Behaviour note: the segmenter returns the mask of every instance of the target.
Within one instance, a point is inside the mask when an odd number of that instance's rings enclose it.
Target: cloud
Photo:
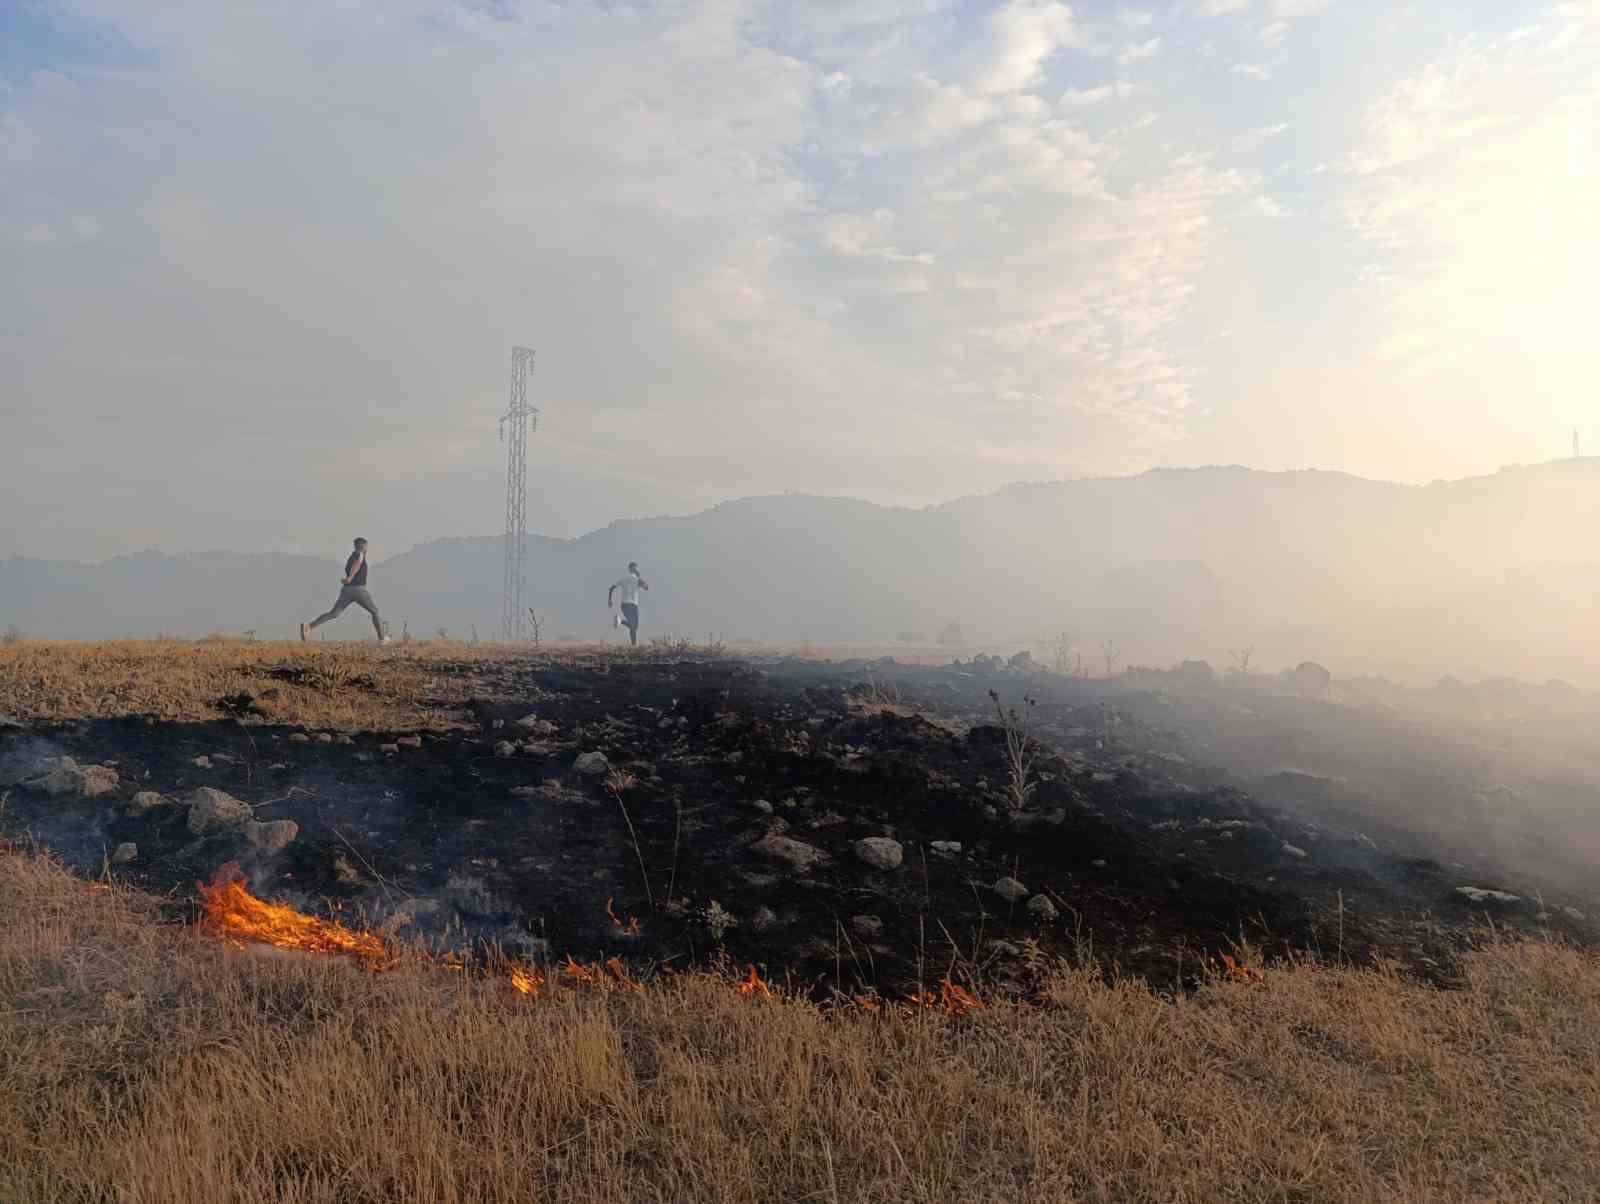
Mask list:
[[[1230,69],[1231,73],[1260,81],[1270,80],[1272,76],[1269,70],[1258,64],[1241,62],[1233,65]]]
[[[1152,59],[1160,54],[1163,45],[1161,37],[1155,37],[1139,43],[1128,43],[1117,56],[1117,62],[1122,65],[1127,65]]]
[[[983,23],[983,32],[971,57],[968,85],[980,94],[995,95],[1021,91],[1034,83],[1046,61],[1063,48],[1082,44],[1082,40],[1075,26],[1072,10],[1066,5],[1047,0],[1008,0],[987,16]]]
[[[1228,15],[1242,12],[1250,8],[1251,0],[1199,0],[1194,9],[1198,15],[1204,17],[1212,17]]]

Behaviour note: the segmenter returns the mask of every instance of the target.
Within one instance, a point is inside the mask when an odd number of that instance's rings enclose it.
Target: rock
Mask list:
[[[1569,919],[1580,922],[1585,920],[1585,913],[1577,909],[1570,906],[1562,906],[1560,909]]]
[[[290,742],[299,743],[309,743],[310,738],[305,732],[296,732],[291,734],[288,738]]]
[[[517,746],[508,740],[503,740],[494,745],[494,752],[497,757],[510,757],[515,755],[518,750]]]
[[[174,804],[176,800],[166,795],[153,791],[139,791],[133,795],[128,805],[129,814],[142,815],[158,807],[169,806]]]
[[[1029,899],[1025,909],[1045,921],[1050,921],[1058,918],[1058,911],[1049,898],[1042,894],[1038,894]]]
[[[1458,886],[1455,892],[1476,903],[1490,901],[1501,903],[1511,903],[1520,901],[1521,896],[1499,890],[1466,886]]]
[[[135,860],[138,855],[138,849],[135,842],[123,842],[116,847],[111,856],[110,860],[112,864],[117,865],[127,864]]]
[[[354,744],[354,740],[350,735],[342,734],[336,738],[336,743],[341,746],[349,746]]]
[[[420,736],[416,735],[411,735],[398,738],[394,743],[399,747],[418,749],[422,748],[422,740]]]
[[[754,851],[768,859],[786,864],[797,870],[806,870],[824,860],[826,855],[815,847],[790,837],[774,834],[762,838],[751,846]]]
[[[1095,859],[1091,861],[1091,867],[1098,869],[1106,869],[1108,862],[1104,859]]]
[[[857,857],[867,864],[881,870],[890,870],[898,868],[903,863],[903,847],[895,840],[883,837],[869,837],[855,841],[853,847]]]
[[[1281,846],[1281,850],[1285,855],[1302,860],[1307,858],[1308,854],[1306,850],[1300,847],[1284,841]]]
[[[748,920],[746,926],[756,932],[763,932],[779,925],[779,917],[770,907],[762,906],[753,913]]]
[[[298,826],[293,820],[280,820],[265,822],[250,820],[242,824],[242,830],[248,841],[257,851],[267,854],[275,854],[281,851],[298,836]]]
[[[950,857],[959,855],[962,851],[962,843],[957,841],[934,841],[929,845],[935,853],[942,856]]]
[[[54,795],[74,794],[92,798],[109,793],[117,789],[120,780],[117,770],[107,766],[79,766],[69,758],[62,758],[61,763],[42,776],[26,783],[30,787]]]
[[[597,751],[592,751],[578,755],[574,762],[574,768],[578,773],[588,776],[596,776],[607,773],[610,764],[604,753]]]
[[[253,815],[248,805],[223,791],[208,787],[198,787],[185,800],[189,807],[187,825],[190,832],[199,835],[225,828],[238,826],[251,819]]]
[[[8,747],[0,757],[0,787],[10,786],[43,776],[59,768],[76,764],[73,758],[51,754],[43,751],[48,746],[35,742],[29,742],[20,747]]]
[[[750,801],[749,806],[758,812],[769,815],[773,813],[773,806],[770,801],[763,799],[756,799]]]
[[[874,939],[881,935],[883,927],[883,921],[876,915],[859,914],[851,917],[850,922],[851,929],[856,935],[869,939]]]
[[[192,764],[199,768],[206,769],[211,769],[213,765],[211,758],[206,755],[200,755],[193,758]]]
[[[386,754],[393,754],[398,753],[399,749],[398,744],[392,742],[380,744],[379,751]]]
[[[1031,652],[1025,650],[1015,654],[1008,658],[1007,663],[1008,668],[1014,672],[1034,672],[1038,670],[1038,666],[1032,657]]]
[[[1029,895],[1028,888],[1019,881],[1011,877],[1002,877],[993,884],[992,890],[1007,901],[1014,903],[1020,901]]]
[[[1291,689],[1302,696],[1310,698],[1320,697],[1326,694],[1331,685],[1331,673],[1322,665],[1309,661],[1303,661],[1293,670],[1284,675],[1286,682]]]
[[[330,733],[319,733],[316,737],[317,742],[325,744],[330,744],[334,743],[334,736]]]
[[[539,736],[551,736],[557,733],[559,727],[554,723],[531,714],[516,721],[516,725],[529,734]]]

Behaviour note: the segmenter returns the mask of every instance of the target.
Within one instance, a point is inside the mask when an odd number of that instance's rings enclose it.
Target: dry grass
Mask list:
[[[743,998],[725,978],[689,974],[639,994],[554,991],[526,1000],[504,982],[410,969],[375,975],[332,960],[261,959],[158,921],[154,901],[124,890],[94,890],[36,856],[0,858],[0,1201],[217,1202],[536,1201],[1594,1200],[1600,1182],[1600,967],[1590,955],[1549,945],[1496,945],[1468,959],[1469,990],[1444,994],[1382,972],[1293,967],[1270,972],[1263,986],[1223,981],[1179,1003],[1064,969],[1036,1007],[992,1006],[965,1020],[823,1012],[799,1000]]]

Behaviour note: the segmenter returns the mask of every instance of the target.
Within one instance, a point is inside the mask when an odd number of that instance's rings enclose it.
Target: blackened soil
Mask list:
[[[207,724],[100,721],[1,734],[5,755],[58,754],[119,769],[118,793],[87,800],[10,785],[0,830],[33,836],[85,871],[97,873],[118,843],[136,841],[139,857],[116,873],[184,901],[226,861],[240,861],[263,896],[465,945],[488,940],[537,957],[621,955],[638,963],[681,966],[723,954],[815,992],[901,992],[947,973],[1024,987],[1041,957],[1087,958],[1165,989],[1191,985],[1221,951],[1263,960],[1303,951],[1361,962],[1385,956],[1444,984],[1488,907],[1497,925],[1588,938],[1588,924],[1533,902],[1466,904],[1454,888],[1483,882],[1408,849],[1385,851],[1364,835],[1268,807],[1228,783],[1226,771],[1175,753],[1183,733],[1144,725],[1142,770],[1129,768],[1130,723],[1113,724],[1104,702],[1044,674],[985,680],[968,673],[887,665],[624,660],[598,667],[537,664],[499,675],[451,733],[419,733],[420,747],[396,743],[396,733],[357,735],[347,743],[255,722],[244,699],[225,700],[230,718]],[[181,798],[205,784],[249,802],[260,819],[294,819],[300,836],[278,856],[257,856],[238,832],[192,836],[181,803],[136,815],[125,804],[138,789]],[[1010,704],[1031,692],[1030,722],[1044,734],[1025,811],[1010,814],[1005,731],[993,723],[992,687]],[[816,849],[816,864],[797,869],[751,846],[775,834]],[[858,838],[886,836],[902,844],[902,866],[871,868],[854,850]],[[578,773],[576,758],[601,751],[617,775]],[[1008,903],[992,886],[1008,876],[1028,887],[1024,900]]]

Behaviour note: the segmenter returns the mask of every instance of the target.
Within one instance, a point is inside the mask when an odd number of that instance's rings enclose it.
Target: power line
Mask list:
[[[505,543],[505,565],[502,636],[506,641],[521,642],[526,634],[526,611],[524,605],[524,565],[526,549],[526,496],[527,434],[530,428],[537,429],[537,409],[527,405],[527,378],[535,353],[527,347],[515,346],[512,350],[511,397],[508,412],[500,419],[500,438],[505,441],[509,423]]]

